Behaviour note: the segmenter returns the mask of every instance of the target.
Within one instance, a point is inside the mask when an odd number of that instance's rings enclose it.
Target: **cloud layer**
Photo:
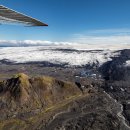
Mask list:
[[[13,40],[0,40],[0,46],[3,47],[15,47],[30,46],[51,46],[55,45],[53,46],[60,45],[70,45],[74,43],[69,42],[54,42],[50,41],[36,40],[25,40],[21,41]]]
[[[99,65],[100,65],[108,61],[110,61],[112,56],[119,55],[119,54],[120,53],[109,50],[99,51],[94,50],[92,51],[64,51],[60,49],[56,49],[51,47],[52,48],[47,47],[43,47],[42,46],[38,47],[8,47],[0,48],[0,60],[4,60],[9,61],[16,63],[20,63],[35,62],[49,62],[55,64],[63,64],[67,63],[69,65],[74,65],[79,66],[83,65],[97,63],[98,61]]]
[[[73,39],[68,41],[69,42],[55,42],[51,41],[37,40],[25,40],[21,41],[13,40],[0,40],[0,46],[3,47],[12,47],[29,46],[55,46],[66,45],[70,46],[85,45],[89,44],[94,45],[92,44],[99,45],[116,45],[120,44],[125,45],[130,45],[130,37],[129,35],[123,36],[125,35],[119,36],[121,35],[113,36],[87,36],[79,34],[76,34]]]
[[[128,35],[124,36],[126,35],[119,36],[121,35],[117,36],[119,35],[115,36],[87,36],[79,34],[78,34],[74,37],[74,41],[79,43],[92,44],[130,44],[130,36]]]

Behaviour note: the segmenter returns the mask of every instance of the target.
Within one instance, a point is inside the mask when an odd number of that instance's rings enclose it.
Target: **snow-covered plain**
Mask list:
[[[63,45],[65,46],[42,46],[24,47],[1,47],[0,50],[0,60],[6,59],[15,63],[37,62],[47,61],[48,62],[56,64],[62,64],[67,63],[70,65],[74,65],[79,66],[83,65],[97,63],[98,61],[99,65],[100,65],[108,61],[112,60],[111,57],[120,55],[120,52],[116,51],[119,50],[126,49],[130,48],[130,46],[126,45],[127,46],[115,46],[101,45],[97,47],[96,45],[88,45],[80,46],[82,45],[72,46],[67,46]],[[63,50],[66,49],[74,49],[79,51],[72,51],[74,50],[68,51]]]

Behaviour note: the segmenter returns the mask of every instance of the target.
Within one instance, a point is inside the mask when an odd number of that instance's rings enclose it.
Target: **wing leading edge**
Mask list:
[[[15,11],[6,7],[5,7],[1,5],[0,6],[0,23],[3,24],[5,23],[6,24],[10,23],[15,24],[23,24],[27,26],[48,26],[48,25],[38,20],[31,17]]]

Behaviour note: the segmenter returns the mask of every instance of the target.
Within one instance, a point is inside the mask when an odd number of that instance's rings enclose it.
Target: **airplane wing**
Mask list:
[[[48,25],[38,20],[31,17],[15,11],[6,7],[5,7],[2,5],[0,5],[0,23],[3,24],[23,24],[27,26],[48,26]]]

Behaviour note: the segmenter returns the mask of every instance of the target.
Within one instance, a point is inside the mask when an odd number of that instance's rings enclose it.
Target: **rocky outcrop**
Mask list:
[[[22,73],[21,73],[17,75],[16,75],[12,78],[4,81],[0,83],[0,113],[2,113],[2,114],[0,117],[2,119],[7,118],[11,114],[18,113],[22,113],[30,111],[34,111],[39,109],[45,109],[65,100],[68,98],[72,97],[72,96],[81,94],[81,92],[77,86],[73,83],[61,81],[54,78],[45,76],[39,77],[30,78],[30,77]],[[3,112],[5,113],[3,115],[2,111]]]
[[[0,82],[0,130],[29,130],[27,129],[36,130],[63,130],[61,129],[70,130],[78,130],[83,129],[88,130],[127,130],[120,119],[118,118],[118,114],[120,109],[120,105],[117,105],[113,99],[108,96],[108,95],[98,88],[99,84],[91,84],[86,86],[82,86],[82,84],[78,84],[70,82],[66,82],[50,77],[46,76],[34,77],[30,77],[22,73],[21,73],[9,79],[4,81]]]

